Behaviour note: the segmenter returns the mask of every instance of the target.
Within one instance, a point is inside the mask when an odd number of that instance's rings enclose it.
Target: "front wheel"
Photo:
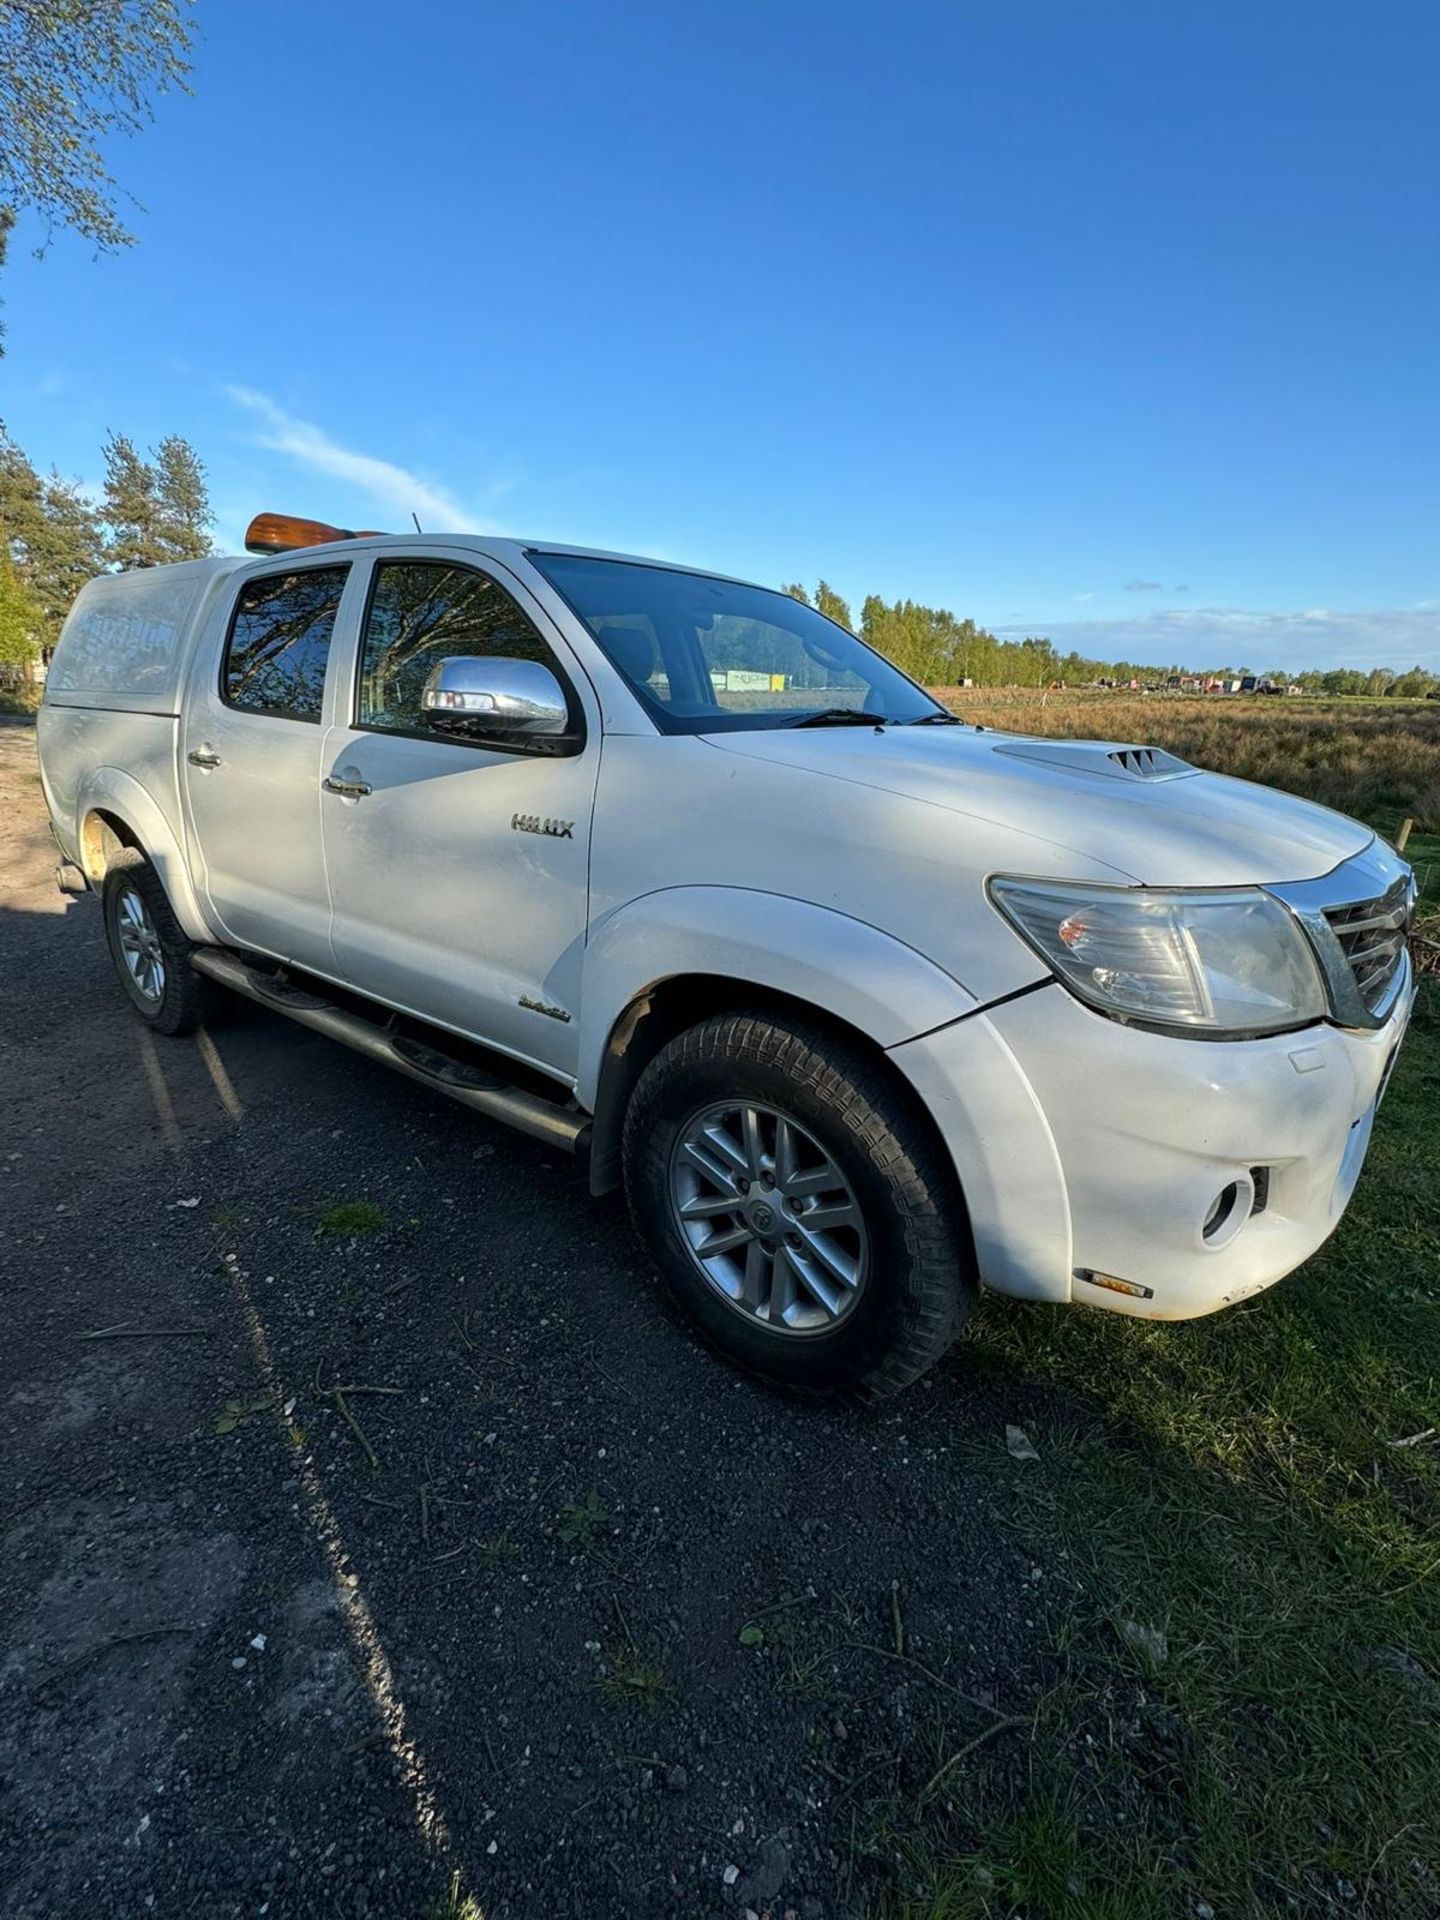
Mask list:
[[[155,868],[140,850],[127,848],[115,855],[107,867],[102,887],[102,905],[107,941],[121,984],[136,1012],[155,1030],[168,1035],[189,1034],[205,1023],[214,999],[213,984],[195,972],[189,961],[191,945],[174,914]]]
[[[949,1346],[972,1307],[977,1287],[952,1178],[929,1131],[888,1076],[861,1052],[820,1029],[744,1013],[717,1016],[677,1036],[646,1066],[624,1124],[624,1173],[631,1213],[677,1303],[711,1343],[748,1370],[793,1388],[873,1400],[898,1391],[927,1369]]]

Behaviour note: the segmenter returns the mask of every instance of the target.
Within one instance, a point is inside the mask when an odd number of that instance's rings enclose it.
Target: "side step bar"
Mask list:
[[[488,1077],[428,1047],[390,1033],[308,991],[267,979],[226,951],[202,946],[191,952],[190,960],[195,970],[227,988],[283,1014],[299,1024],[339,1042],[480,1113],[556,1148],[582,1155],[588,1150],[590,1117]]]

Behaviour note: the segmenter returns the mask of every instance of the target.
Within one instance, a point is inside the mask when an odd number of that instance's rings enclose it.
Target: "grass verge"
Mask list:
[[[879,1811],[892,1875],[880,1907],[897,1920],[1170,1920],[1174,1916],[1367,1914],[1373,1920],[1433,1920],[1440,1911],[1440,1058],[1440,990],[1428,986],[1378,1125],[1364,1178],[1339,1233],[1298,1275],[1263,1297],[1203,1322],[1169,1326],[1061,1309],[1003,1308],[984,1317],[975,1363],[1059,1387],[1069,1415],[1030,1428],[1041,1460],[997,1472],[997,1495],[1039,1559],[1062,1564],[1075,1583],[1052,1655],[1053,1678],[1023,1762],[991,1760],[949,1783],[943,1808],[894,1805]]]
[[[977,1452],[975,1468],[994,1475],[996,1499],[1040,1560],[1063,1572],[1071,1593],[1049,1652],[1051,1679],[1025,1753],[984,1752],[926,1805],[900,1798],[870,1809],[868,1851],[886,1875],[877,1903],[886,1920],[1224,1920],[1362,1915],[1369,1920],[1434,1920],[1440,1913],[1440,982],[1427,982],[1352,1205],[1335,1238],[1299,1273],[1268,1294],[1209,1320],[1165,1327],[1098,1313],[1001,1305],[984,1317],[969,1356],[978,1366],[1056,1387],[1064,1414],[1029,1426],[1041,1458],[1019,1469]],[[1440,910],[1440,835],[1416,833],[1407,851],[1422,881],[1422,916]]]

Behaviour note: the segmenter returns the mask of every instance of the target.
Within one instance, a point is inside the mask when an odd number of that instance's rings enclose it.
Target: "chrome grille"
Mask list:
[[[1326,984],[1332,1018],[1341,1026],[1359,1029],[1384,1027],[1411,977],[1404,950],[1416,896],[1413,872],[1401,857],[1377,835],[1366,847],[1319,878],[1273,885],[1268,890],[1290,907],[1307,933]]]
[[[1412,912],[1412,894],[1409,876],[1399,877],[1383,895],[1366,901],[1326,908],[1323,913],[1350,967],[1361,999],[1372,1014],[1384,1001],[1403,954]]]

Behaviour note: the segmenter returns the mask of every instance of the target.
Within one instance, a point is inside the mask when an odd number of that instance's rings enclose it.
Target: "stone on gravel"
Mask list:
[[[777,1898],[790,1871],[791,1861],[790,1849],[777,1839],[768,1839],[761,1844],[756,1858],[739,1889],[739,1897],[755,1907],[766,1907]]]

